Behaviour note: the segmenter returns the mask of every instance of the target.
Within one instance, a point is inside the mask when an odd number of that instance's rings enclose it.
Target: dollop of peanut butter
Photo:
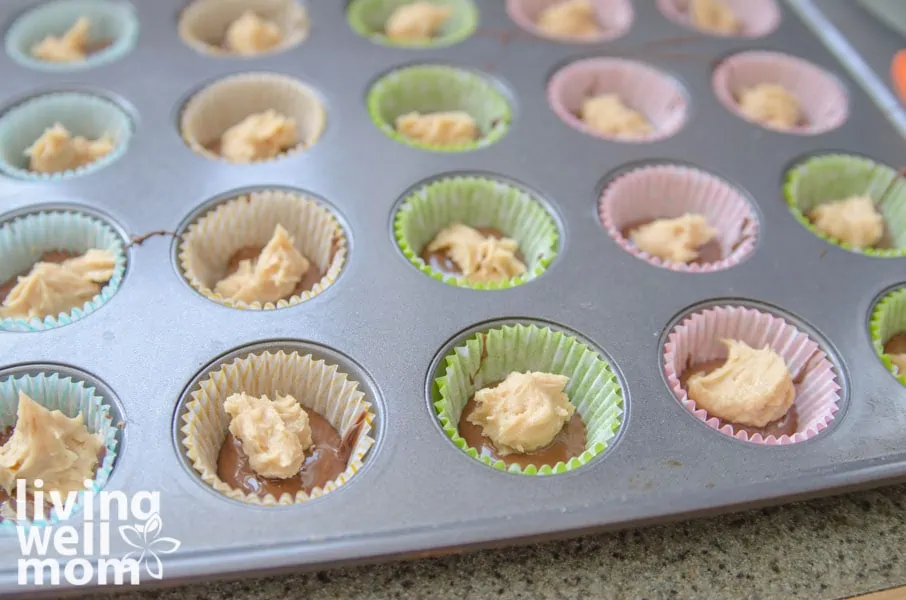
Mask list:
[[[581,108],[580,118],[591,128],[605,135],[632,137],[642,136],[651,133],[653,128],[644,115],[626,106],[617,94],[602,94],[585,100]]]
[[[740,28],[739,20],[734,12],[724,3],[720,0],[691,0],[689,10],[692,21],[699,29],[727,35],[737,33]]]
[[[464,144],[477,140],[479,133],[478,126],[474,118],[464,111],[449,111],[424,114],[413,112],[399,116],[396,120],[396,129],[405,137],[428,144],[443,146]]]
[[[550,6],[542,11],[537,21],[537,27],[542,31],[552,36],[580,38],[593,36],[599,34],[602,30],[597,21],[594,8],[590,0],[565,0]]]
[[[113,151],[114,144],[110,136],[106,134],[97,140],[89,140],[81,136],[72,137],[69,131],[60,123],[55,123],[52,127],[45,129],[44,133],[24,152],[29,158],[29,170],[44,173],[55,173],[75,169],[89,164]]]
[[[82,62],[87,58],[87,46],[90,40],[89,36],[90,24],[89,19],[83,16],[78,18],[69,30],[59,37],[51,35],[46,36],[42,41],[32,46],[31,53],[33,57],[49,62],[62,63]]]
[[[750,88],[742,90],[739,99],[739,107],[741,112],[753,121],[780,129],[790,129],[799,125],[804,120],[799,103],[795,96],[780,84],[772,83],[762,83]]]
[[[702,215],[687,213],[680,217],[659,219],[633,230],[630,234],[631,241],[641,250],[666,261],[687,263],[696,260],[699,255],[698,250],[717,236],[717,230],[710,226],[707,221]]]
[[[233,163],[245,163],[270,159],[297,145],[298,141],[297,125],[294,119],[278,114],[274,109],[250,115],[224,132],[221,138],[220,154]]]
[[[229,25],[225,33],[224,44],[226,48],[240,55],[253,55],[265,52],[279,45],[283,38],[282,32],[277,24],[258,15],[254,11],[247,10],[238,18]]]
[[[882,216],[876,209],[872,198],[868,196],[854,196],[844,200],[822,203],[811,210],[807,215],[818,230],[827,235],[846,243],[855,248],[861,248],[872,247],[880,241],[884,234],[884,220]]]
[[[526,266],[515,256],[519,246],[515,240],[508,238],[498,238],[482,235],[479,231],[461,223],[455,223],[440,231],[428,245],[427,250],[431,252],[443,251],[455,262],[464,276],[471,281],[480,282],[503,281],[522,274],[526,271]]]
[[[385,24],[385,33],[391,40],[402,41],[424,41],[436,36],[439,29],[453,13],[451,6],[442,5],[427,1],[417,1],[398,6],[392,13]]]

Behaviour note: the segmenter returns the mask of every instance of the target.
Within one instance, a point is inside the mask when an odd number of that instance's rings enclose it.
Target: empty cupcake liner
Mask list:
[[[424,185],[405,198],[394,218],[395,238],[405,257],[424,274],[450,285],[479,289],[504,289],[521,285],[541,275],[557,253],[559,237],[556,223],[539,201],[523,190],[505,182],[474,176],[452,176]],[[473,282],[461,276],[457,277],[436,271],[420,257],[424,247],[444,228],[457,222],[474,227],[493,227],[518,242],[520,251],[525,259],[527,269],[524,274],[501,282]]]
[[[366,455],[374,443],[371,433],[375,417],[372,407],[358,387],[358,383],[332,365],[306,354],[280,352],[264,352],[233,360],[210,374],[192,391],[182,418],[182,444],[193,467],[204,482],[227,497],[253,504],[270,506],[300,503],[328,494],[343,485],[361,469]],[[230,418],[222,406],[230,395],[241,392],[254,396],[266,395],[272,399],[278,395],[293,395],[305,409],[314,411],[327,420],[343,437],[361,421],[361,426],[345,471],[322,488],[314,488],[310,494],[301,491],[294,497],[287,493],[278,498],[270,494],[263,498],[234,489],[217,476],[218,453],[227,437]]]
[[[712,81],[716,96],[726,108],[744,120],[771,130],[802,135],[816,135],[828,132],[842,125],[848,116],[848,102],[845,90],[835,78],[818,66],[797,57],[771,51],[749,51],[733,55],[721,62],[714,71]],[[797,99],[806,124],[789,129],[783,129],[753,121],[739,110],[738,99],[741,91],[765,83],[779,84]]]
[[[686,122],[688,110],[686,98],[677,81],[667,73],[641,62],[615,58],[592,58],[575,61],[557,71],[550,80],[547,91],[549,103],[558,117],[568,125],[586,134],[605,139],[624,142],[651,142],[667,138],[677,133]],[[584,100],[603,94],[616,94],[626,106],[641,113],[651,124],[655,131],[646,135],[634,137],[621,137],[605,135],[587,125],[579,116]]]
[[[829,154],[811,158],[798,165],[788,172],[784,189],[787,203],[793,215],[801,224],[818,237],[851,251],[877,257],[895,257],[906,256],[906,183],[897,171],[885,165],[857,155]],[[820,204],[842,200],[863,194],[873,198],[876,207],[883,216],[895,249],[855,248],[818,230],[807,217],[808,213]]]
[[[413,48],[438,47],[450,46],[465,40],[475,32],[479,19],[478,11],[473,0],[429,0],[434,4],[450,7],[453,13],[441,26],[437,35],[429,40],[409,41],[391,39],[385,33],[385,24],[396,9],[403,5],[412,3],[413,0],[353,0],[348,7],[347,16],[350,27],[359,35],[381,44]]]
[[[123,57],[133,49],[138,38],[139,26],[137,18],[131,5],[127,2],[106,0],[56,0],[43,3],[19,17],[7,31],[5,39],[6,51],[11,58],[22,66],[40,70],[58,72],[83,70],[107,64]],[[90,39],[112,41],[108,47],[88,55],[84,61],[65,63],[50,62],[33,57],[30,50],[48,35],[61,36],[81,17],[85,17],[91,22]]]
[[[578,44],[590,44],[606,42],[622,36],[630,29],[634,18],[634,13],[631,2],[627,0],[591,0],[596,14],[596,20],[601,30],[600,34],[579,38],[553,35],[539,28],[537,23],[543,11],[565,0],[507,0],[506,9],[509,16],[519,27],[540,37],[562,42]]]
[[[586,464],[606,449],[622,425],[624,409],[621,387],[610,365],[598,352],[566,333],[535,325],[515,324],[492,329],[475,334],[451,350],[441,364],[442,375],[434,380],[434,406],[442,428],[455,445],[470,456],[498,470],[527,475],[547,475],[567,472]],[[513,371],[518,372],[536,371],[567,375],[569,379],[565,392],[581,417],[587,429],[586,450],[579,456],[552,466],[522,468],[517,465],[506,466],[504,462],[481,455],[459,435],[458,426],[464,407],[476,391],[499,382]]]
[[[260,17],[271,21],[279,26],[282,34],[282,42],[275,47],[249,57],[261,56],[280,52],[300,44],[307,38],[309,31],[309,20],[306,8],[296,0],[196,0],[183,10],[178,25],[178,32],[182,40],[192,48],[204,54],[215,56],[237,56],[222,45],[222,41],[230,25],[247,11],[251,11]]]
[[[721,0],[722,4],[732,12],[739,22],[739,31],[732,36],[752,38],[762,37],[770,34],[779,26],[781,19],[781,12],[775,0]],[[709,34],[724,37],[731,37],[730,35],[700,27],[694,22],[690,14],[692,0],[658,0],[658,7],[663,14],[675,23]]]
[[[90,490],[96,493],[105,486],[112,472],[117,456],[117,432],[122,423],[113,423],[108,402],[97,393],[96,389],[85,382],[55,373],[39,373],[0,380],[0,429],[16,426],[17,419],[19,390],[23,391],[39,404],[50,410],[58,410],[69,417],[84,416],[84,423],[90,433],[101,435],[105,448],[104,455],[96,470]],[[0,519],[0,531],[13,531],[20,527],[41,526],[61,521],[53,509],[47,521],[16,521],[12,519]],[[78,513],[83,504],[84,492],[80,492],[72,514]]]
[[[97,218],[73,211],[51,211],[29,214],[0,225],[0,256],[4,257],[0,265],[0,284],[29,271],[45,252],[59,250],[82,254],[91,249],[107,250],[114,254],[116,261],[113,276],[102,288],[100,293],[80,307],[73,308],[70,312],[47,316],[43,318],[22,319],[0,318],[0,331],[21,332],[33,332],[46,330],[70,324],[91,314],[112,298],[122,282],[126,266],[126,256],[122,238],[107,224]]]
[[[906,332],[906,288],[900,287],[885,295],[875,306],[872,313],[869,327],[872,343],[879,357],[884,365],[897,379],[900,383],[906,386],[906,373],[900,371],[892,362],[884,350],[884,346],[894,335]]]
[[[668,165],[654,165],[635,169],[619,176],[606,186],[601,196],[599,210],[603,226],[613,239],[627,252],[654,265],[676,271],[691,272],[712,272],[728,268],[737,264],[754,250],[758,232],[758,220],[752,207],[743,194],[728,183],[711,174],[691,167]],[[677,218],[686,213],[701,214],[716,231],[724,259],[704,264],[670,262],[644,252],[623,235],[624,228],[661,218]]]
[[[41,95],[25,101],[0,115],[0,170],[13,177],[30,180],[55,180],[87,175],[111,164],[124,154],[129,144],[133,130],[133,124],[127,113],[115,103],[98,96],[75,92],[60,92]],[[88,164],[75,169],[54,173],[41,173],[28,170],[29,159],[25,152],[43,133],[56,123],[60,123],[74,136],[84,136],[92,141],[108,134],[116,145],[110,153]]]
[[[218,141],[227,130],[251,115],[272,109],[282,116],[295,119],[300,144],[268,160],[276,160],[308,149],[318,141],[326,126],[326,111],[315,91],[300,81],[284,75],[262,72],[232,75],[212,83],[197,93],[186,103],[180,118],[180,128],[184,140],[193,151],[200,155],[213,160],[228,160],[206,148],[211,144]]]
[[[782,445],[800,442],[815,436],[828,427],[839,409],[840,387],[834,366],[817,342],[780,317],[748,307],[727,305],[714,307],[696,312],[684,318],[668,335],[664,347],[663,364],[668,386],[683,406],[698,419],[724,434],[743,441],[771,445]],[[726,424],[721,427],[718,419],[711,416],[688,396],[680,381],[681,374],[692,365],[726,357],[728,351],[720,341],[725,338],[742,341],[756,349],[769,347],[783,357],[795,383],[796,396],[794,402],[798,414],[799,428],[794,435],[771,436],[751,435],[744,431],[735,431],[732,425]]]
[[[348,243],[343,230],[329,209],[305,194],[276,189],[256,191],[233,198],[208,212],[189,225],[179,242],[178,256],[183,275],[191,286],[210,300],[238,309],[269,310],[292,306],[318,295],[333,284],[345,264]],[[216,284],[226,276],[230,257],[242,247],[264,247],[271,238],[278,224],[283,226],[294,240],[295,247],[324,275],[312,289],[274,303],[248,303],[224,297],[214,291]]]
[[[511,112],[508,102],[488,79],[472,71],[454,67],[435,65],[421,65],[398,69],[380,78],[370,89],[367,99],[368,110],[372,120],[387,136],[401,143],[427,150],[453,152],[470,151],[485,147],[499,140],[508,130],[511,118]],[[395,122],[397,117],[415,111],[423,114],[437,112],[459,110],[466,112],[477,122],[481,135],[478,140],[461,145],[445,146],[435,146],[411,139],[397,132]]]

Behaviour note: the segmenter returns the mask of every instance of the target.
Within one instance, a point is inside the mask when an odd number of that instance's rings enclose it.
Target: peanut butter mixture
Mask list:
[[[515,256],[519,246],[515,240],[508,238],[498,238],[482,235],[479,231],[461,223],[455,223],[440,231],[427,247],[428,252],[444,251],[456,263],[465,278],[475,282],[503,281],[525,273],[527,267]]]
[[[249,56],[262,53],[272,49],[280,44],[283,39],[283,35],[278,25],[270,20],[261,17],[252,11],[248,10],[228,26],[223,42],[225,47],[235,53]]]
[[[879,243],[885,234],[885,224],[882,215],[876,210],[872,198],[868,196],[853,196],[844,200],[823,203],[817,206],[808,213],[809,218],[817,229],[825,234],[859,249],[872,247]]]
[[[653,131],[653,127],[644,115],[626,106],[617,94],[603,94],[586,99],[583,103],[581,110],[580,117],[589,127],[598,132],[605,135],[625,137],[637,137],[649,134]]]
[[[555,37],[579,38],[590,37],[601,33],[602,30],[597,21],[594,8],[590,0],[565,0],[550,6],[542,11],[536,24],[540,30]]]
[[[478,126],[475,120],[467,113],[463,111],[451,111],[423,114],[413,112],[399,116],[396,120],[396,128],[401,134],[410,139],[437,146],[448,146],[465,144],[476,140],[479,136]]]
[[[763,83],[750,88],[742,90],[739,99],[740,111],[750,119],[758,123],[783,130],[791,129],[803,123],[803,115],[798,100],[782,85],[774,83]]]
[[[115,146],[112,139],[107,134],[96,140],[89,140],[81,136],[72,137],[70,133],[61,123],[55,123],[52,127],[45,129],[44,133],[25,151],[25,155],[29,157],[29,170],[42,173],[56,173],[75,169],[89,164],[113,151]]]
[[[452,14],[452,8],[448,6],[437,4],[427,1],[417,1],[398,6],[388,19],[385,25],[385,33],[391,40],[413,42],[426,41],[436,36],[439,30]]]
[[[688,263],[696,260],[699,256],[699,249],[716,237],[717,232],[702,215],[687,213],[680,217],[672,219],[668,218],[658,219],[631,232],[630,239],[640,250],[669,262],[677,262]]]

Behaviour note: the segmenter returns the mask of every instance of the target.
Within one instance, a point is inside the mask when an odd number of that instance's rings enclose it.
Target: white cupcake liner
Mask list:
[[[732,11],[739,21],[740,29],[737,33],[729,35],[700,28],[693,21],[689,13],[691,0],[658,0],[658,7],[665,16],[675,23],[704,33],[721,37],[741,37],[754,38],[766,36],[774,32],[781,22],[781,13],[776,0],[720,0]]]
[[[679,272],[711,272],[726,269],[737,264],[754,250],[758,233],[758,219],[751,205],[744,195],[725,181],[709,173],[690,167],[670,165],[655,165],[637,168],[619,176],[605,187],[599,201],[599,214],[605,230],[627,252],[654,265]],[[628,226],[660,218],[677,218],[686,213],[701,214],[716,231],[723,259],[703,264],[670,262],[644,252],[623,235],[622,231]]]
[[[198,52],[213,56],[238,56],[220,44],[230,24],[249,10],[258,16],[272,21],[280,27],[282,35],[282,42],[273,48],[247,57],[252,58],[281,52],[300,44],[307,38],[310,26],[306,8],[295,0],[196,0],[183,10],[178,25],[178,33],[183,41]]]
[[[180,127],[184,141],[196,153],[212,160],[228,160],[208,150],[205,146],[218,141],[226,130],[253,114],[273,110],[283,116],[295,119],[300,143],[275,157],[265,160],[275,160],[307,150],[318,141],[326,126],[326,111],[317,94],[310,86],[290,77],[274,73],[243,73],[226,77],[207,86],[197,93],[186,103],[180,118]]]
[[[256,191],[233,198],[216,207],[189,225],[179,244],[179,262],[184,276],[190,285],[210,300],[238,309],[267,310],[292,306],[318,295],[333,284],[345,264],[346,254],[346,238],[342,228],[329,209],[303,193],[276,189]],[[295,247],[324,275],[312,289],[274,303],[247,303],[224,297],[214,291],[217,282],[226,276],[229,259],[239,249],[247,246],[264,247],[271,238],[278,224],[283,226],[294,240]]]
[[[630,0],[591,0],[601,32],[597,35],[580,38],[574,38],[566,36],[553,36],[537,27],[537,21],[544,10],[565,0],[506,0],[506,9],[509,16],[517,25],[526,31],[541,37],[567,43],[580,44],[594,44],[613,40],[626,34],[632,25],[634,18],[634,11]]]
[[[686,97],[676,80],[665,72],[641,62],[615,58],[591,58],[576,61],[557,71],[550,80],[547,91],[548,99],[555,114],[568,125],[588,135],[619,142],[651,142],[667,138],[677,133],[686,122],[688,110]],[[617,94],[626,106],[641,113],[650,122],[654,129],[652,133],[640,136],[622,137],[605,135],[586,125],[579,116],[583,101],[591,97],[607,93]]]
[[[99,0],[56,0],[43,3],[19,17],[8,30],[5,37],[6,51],[13,60],[25,67],[52,72],[78,71],[107,64],[122,58],[135,47],[140,26],[131,4],[123,1]],[[32,57],[31,48],[49,35],[61,36],[81,17],[87,17],[91,24],[90,35],[92,39],[112,41],[109,46],[87,56],[84,61],[65,63],[51,62]]]
[[[79,92],[60,92],[41,95],[25,101],[0,115],[0,170],[13,177],[29,180],[55,180],[87,175],[111,164],[125,153],[133,133],[133,124],[128,114],[116,104],[101,97]],[[114,149],[106,155],[77,169],[54,173],[39,173],[28,170],[29,157],[24,153],[43,133],[56,123],[60,123],[74,136],[83,136],[93,141],[107,134],[114,141]]]
[[[113,469],[117,454],[117,432],[120,424],[112,422],[109,404],[88,384],[57,373],[40,373],[33,375],[24,375],[0,380],[0,429],[15,426],[18,412],[18,395],[20,390],[29,395],[34,401],[50,410],[59,410],[70,418],[84,414],[84,423],[90,433],[101,435],[105,448],[103,459],[97,467],[93,480],[92,491],[97,492],[105,486]],[[48,521],[17,522],[12,520],[0,520],[0,532],[14,530],[18,527],[39,526],[60,521],[53,510]],[[83,493],[81,491],[74,510],[78,511],[82,507]]]
[[[801,135],[816,135],[836,129],[844,123],[848,115],[848,102],[845,90],[835,77],[816,65],[802,59],[777,52],[763,51],[750,51],[733,55],[722,61],[714,71],[712,81],[714,91],[718,99],[727,109],[748,122],[776,131]],[[779,84],[797,99],[806,124],[787,129],[782,129],[753,121],[740,111],[738,100],[741,90],[765,83]]]
[[[800,442],[815,436],[828,427],[839,409],[841,387],[833,364],[815,341],[779,316],[742,306],[728,306],[711,307],[687,316],[669,333],[664,347],[663,364],[668,386],[683,406],[697,418],[724,434],[743,441],[772,445],[782,445]],[[796,384],[795,406],[798,414],[798,430],[794,435],[770,436],[765,438],[759,434],[751,436],[745,431],[735,431],[731,424],[721,426],[719,420],[697,406],[680,383],[681,374],[691,365],[726,357],[727,350],[720,340],[725,338],[742,341],[757,350],[767,346],[782,356]]]
[[[310,354],[266,352],[235,359],[201,381],[191,395],[182,418],[182,444],[192,465],[204,482],[227,497],[253,504],[272,506],[299,503],[325,495],[343,485],[361,469],[365,456],[374,443],[371,433],[375,416],[372,407],[358,387],[358,382],[351,380],[334,365],[315,359]],[[307,494],[302,490],[293,497],[287,493],[278,498],[270,494],[263,498],[232,488],[217,476],[217,464],[220,450],[227,436],[230,419],[222,405],[231,394],[241,392],[254,396],[266,395],[272,399],[280,395],[293,395],[305,409],[315,411],[334,427],[342,439],[358,422],[362,423],[345,471],[335,479]]]
[[[100,293],[80,307],[73,308],[70,312],[47,316],[42,319],[0,319],[0,331],[31,332],[46,330],[70,324],[91,314],[113,297],[122,282],[126,265],[126,256],[122,238],[109,225],[98,219],[75,211],[64,210],[28,214],[0,225],[0,255],[3,259],[0,263],[0,282],[5,282],[16,276],[29,271],[45,252],[59,250],[82,254],[91,249],[109,250],[115,257],[115,266],[113,276],[101,289]]]

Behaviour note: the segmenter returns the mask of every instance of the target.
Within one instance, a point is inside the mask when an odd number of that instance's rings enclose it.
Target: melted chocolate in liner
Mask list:
[[[454,261],[442,250],[431,252],[427,250],[428,245],[427,243],[420,256],[425,263],[435,270],[445,275],[461,276],[462,272]],[[489,227],[473,227],[484,236],[499,239],[507,237],[504,233],[495,228]],[[515,257],[525,264],[525,259],[519,248],[515,253]]]
[[[260,476],[252,468],[239,440],[229,432],[221,448],[218,459],[218,477],[232,488],[263,498],[269,493],[279,499],[281,495],[287,493],[294,497],[301,490],[310,493],[314,488],[323,486],[340,475],[347,467],[353,447],[361,429],[362,420],[352,427],[343,439],[329,422],[314,411],[307,410],[312,433],[313,444],[306,453],[306,458],[298,475],[288,479],[273,479]]]
[[[906,332],[902,332],[894,335],[884,344],[884,353],[889,354],[901,354],[906,353]]]
[[[507,466],[516,464],[523,468],[533,465],[539,468],[545,465],[553,466],[560,462],[566,462],[570,459],[581,455],[586,449],[586,428],[577,410],[549,445],[537,451],[526,453],[515,453],[502,456],[498,453],[492,441],[484,435],[480,426],[473,424],[467,420],[477,406],[473,396],[468,402],[462,412],[458,427],[459,433],[470,447],[474,448],[478,451],[480,456],[487,456],[494,460],[502,460]]]
[[[704,264],[717,262],[724,259],[719,238],[715,237],[704,245],[698,248],[698,257],[688,264]],[[633,223],[623,228],[620,233],[628,241],[632,242],[631,233],[637,229],[653,222],[658,219],[650,219]],[[741,237],[736,243],[731,250],[731,252],[737,248],[744,241]]]
[[[324,276],[313,262],[310,261],[310,266],[292,292],[286,298],[311,290]],[[262,248],[254,246],[244,246],[231,255],[228,265],[228,270],[227,275],[232,274],[238,270],[239,264],[242,260],[253,260],[257,259],[261,252]]]
[[[70,258],[77,256],[79,254],[66,251],[54,250],[43,253],[38,262],[61,263]],[[19,274],[0,284],[0,303],[2,303],[17,284],[19,276],[25,276],[30,272],[32,267],[29,267],[27,270]]]
[[[729,423],[735,431],[745,431],[750,436],[760,433],[765,438],[772,435],[778,438],[783,435],[793,436],[798,430],[798,412],[794,403],[785,415],[779,419],[768,423],[763,427],[757,427],[732,423],[719,419],[719,428]],[[687,382],[690,376],[697,373],[706,374],[720,367],[725,363],[725,359],[714,359],[686,367],[680,377],[680,381],[683,389],[687,389]],[[794,380],[794,384],[799,384],[807,369],[803,369],[799,377]]]
[[[90,56],[91,55],[106,49],[113,44],[113,40],[89,40],[85,45],[85,54]]]

